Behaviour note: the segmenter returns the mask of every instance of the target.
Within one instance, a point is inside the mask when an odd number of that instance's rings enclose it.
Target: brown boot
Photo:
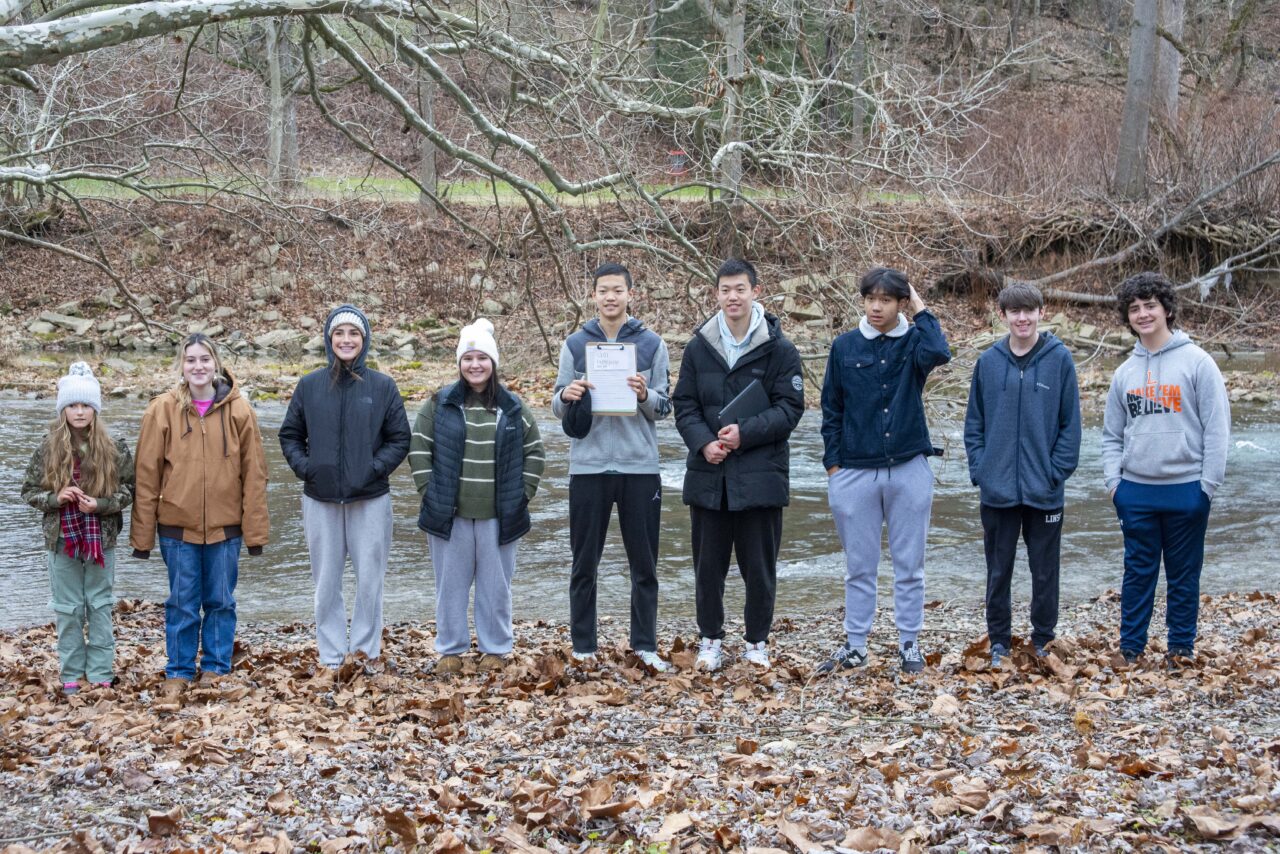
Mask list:
[[[201,673],[198,679],[198,685],[202,688],[208,688],[215,687],[220,683],[227,678],[228,674],[220,674],[206,671]]]
[[[507,662],[504,656],[493,654],[483,654],[479,660],[478,669],[482,672],[486,672],[499,671],[505,668]]]
[[[158,692],[161,699],[171,702],[177,702],[190,685],[190,680],[179,678],[167,678],[161,684]]]
[[[440,658],[435,665],[434,672],[436,676],[451,676],[460,673],[463,667],[463,663],[461,657],[457,655],[445,655]]]

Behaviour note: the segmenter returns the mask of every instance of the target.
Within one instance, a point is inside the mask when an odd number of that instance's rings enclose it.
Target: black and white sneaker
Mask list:
[[[839,669],[852,669],[864,666],[868,658],[866,647],[854,647],[846,642],[827,659],[818,665],[815,672],[819,674],[827,674]]]
[[[900,652],[901,671],[905,673],[919,673],[923,671],[925,666],[924,658],[916,642],[909,641],[902,644]]]

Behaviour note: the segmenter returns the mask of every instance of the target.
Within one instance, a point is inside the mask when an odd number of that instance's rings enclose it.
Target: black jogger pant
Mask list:
[[[660,515],[662,503],[660,475],[654,474],[603,474],[571,475],[569,490],[570,516],[570,541],[573,559],[570,583],[571,636],[574,652],[592,653],[597,651],[597,573],[615,502],[617,506],[622,538],[629,564],[631,581],[630,642],[632,650],[656,651],[656,627],[658,592],[657,566]]]
[[[703,638],[724,639],[724,591],[732,552],[735,556],[745,587],[745,640],[750,643],[766,641],[771,629],[776,593],[776,569],[782,534],[782,508],[765,508],[739,511],[712,510],[690,505],[693,555],[696,581],[696,607],[699,632]]]
[[[987,569],[986,610],[989,640],[992,645],[999,644],[1011,649],[1011,581],[1020,534],[1026,543],[1032,586],[1030,614],[1033,644],[1040,647],[1054,639],[1058,617],[1060,554],[1063,509],[1045,510],[1023,505],[1006,508],[995,508],[982,504],[980,510],[983,527]]]

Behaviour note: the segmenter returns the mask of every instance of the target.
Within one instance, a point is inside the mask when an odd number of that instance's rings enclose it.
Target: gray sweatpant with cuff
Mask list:
[[[442,655],[464,654],[471,647],[468,614],[473,584],[475,591],[474,617],[479,651],[483,654],[506,655],[513,649],[512,606],[512,585],[518,541],[499,546],[499,523],[496,518],[475,520],[455,516],[448,541],[432,534],[428,538],[436,586],[436,651]]]
[[[889,546],[894,573],[894,613],[900,643],[915,641],[923,623],[925,547],[930,518],[934,477],[926,456],[922,455],[887,469],[840,469],[829,478],[829,503],[845,553],[845,629],[849,645],[865,647],[877,610],[877,572],[881,554],[882,527],[887,521]]]
[[[383,623],[383,584],[392,536],[392,511],[390,494],[375,498],[343,504],[318,501],[304,495],[302,499],[303,527],[309,550],[312,575],[315,586],[315,613],[320,664],[330,667],[338,667],[349,652],[363,651],[371,660],[379,657]],[[343,577],[348,554],[356,576],[356,596],[349,634],[343,591]]]

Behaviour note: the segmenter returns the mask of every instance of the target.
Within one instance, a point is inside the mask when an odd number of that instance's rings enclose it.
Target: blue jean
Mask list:
[[[197,652],[202,646],[201,671],[223,675],[230,672],[236,622],[236,605],[234,597],[242,538],[236,537],[215,544],[191,544],[178,539],[161,536],[158,542],[168,570],[170,593],[165,605],[166,649],[168,660],[165,671],[168,678],[194,679]]]
[[[1140,653],[1146,648],[1162,556],[1167,584],[1167,640],[1169,648],[1194,649],[1197,632],[1199,586],[1204,557],[1204,544],[1211,503],[1198,481],[1181,484],[1153,485],[1121,480],[1113,498],[1124,536],[1124,572],[1121,596],[1120,648]]]

